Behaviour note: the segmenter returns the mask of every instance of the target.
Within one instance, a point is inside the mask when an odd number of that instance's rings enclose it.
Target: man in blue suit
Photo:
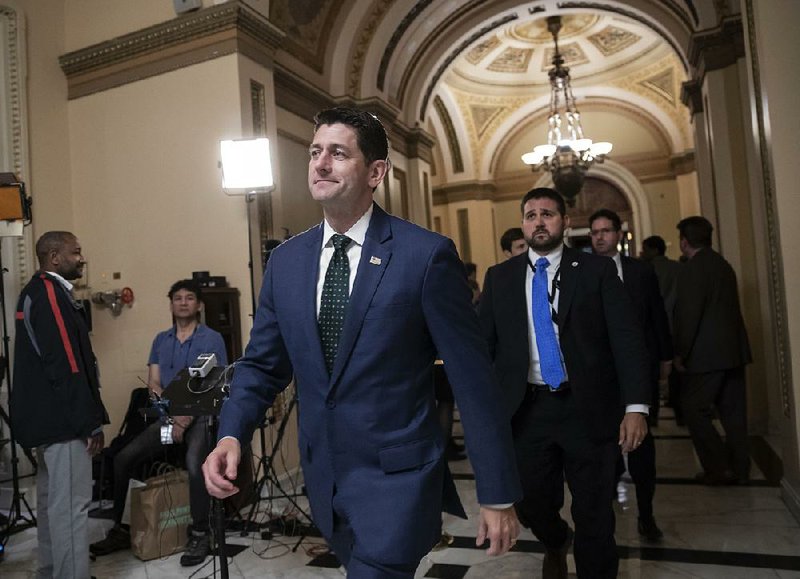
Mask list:
[[[458,403],[475,475],[480,512],[477,544],[490,540],[489,555],[505,554],[520,532],[512,504],[521,497],[509,424],[504,415],[487,348],[471,305],[464,268],[450,240],[389,215],[372,202],[373,192],[389,170],[388,143],[383,126],[372,114],[340,107],[317,114],[308,172],[310,194],[323,206],[324,222],[275,248],[268,263],[249,345],[237,366],[229,397],[222,410],[218,444],[204,465],[208,493],[220,498],[233,495],[241,441],[249,442],[255,427],[277,395],[295,378],[300,410],[299,439],[301,462],[314,520],[353,579],[412,578],[421,559],[441,538],[441,511],[465,516],[444,458],[445,443],[437,418],[432,375],[436,354],[443,359]]]

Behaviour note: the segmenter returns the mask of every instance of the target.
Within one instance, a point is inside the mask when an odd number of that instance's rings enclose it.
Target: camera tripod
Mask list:
[[[254,477],[257,481],[254,500],[243,526],[242,536],[246,535],[254,526],[254,517],[261,499],[271,500],[275,498],[283,498],[289,501],[296,511],[306,519],[310,528],[313,528],[314,524],[310,514],[299,505],[295,499],[303,493],[288,492],[284,489],[274,468],[274,457],[278,454],[291,414],[297,403],[296,394],[291,399],[279,423],[275,439],[269,454],[266,454],[265,423],[259,425],[259,438],[261,450],[261,456]],[[309,531],[298,525],[299,537],[291,552],[296,552],[302,542],[306,537]],[[263,488],[269,484],[268,488],[277,490],[278,494],[262,497]],[[266,423],[272,423],[267,419]]]

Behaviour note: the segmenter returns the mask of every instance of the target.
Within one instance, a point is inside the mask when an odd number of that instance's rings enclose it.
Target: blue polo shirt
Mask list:
[[[218,365],[223,366],[227,365],[227,358],[225,345],[221,334],[203,324],[199,324],[192,335],[181,344],[176,337],[175,327],[159,333],[154,339],[149,357],[148,364],[158,364],[160,373],[161,388],[166,388],[175,377],[179,371],[187,367],[196,359],[199,354],[212,353],[216,354]]]

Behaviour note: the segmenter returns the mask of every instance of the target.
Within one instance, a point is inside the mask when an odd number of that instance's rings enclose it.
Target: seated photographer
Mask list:
[[[187,545],[180,561],[183,567],[201,564],[210,553],[209,524],[210,498],[205,488],[201,465],[215,443],[207,429],[208,417],[175,416],[168,419],[156,420],[119,452],[114,458],[114,525],[109,531],[106,538],[91,545],[90,550],[94,555],[99,556],[130,548],[130,531],[122,522],[129,479],[138,474],[136,470],[143,462],[151,460],[162,448],[162,428],[168,444],[186,443],[186,467],[189,475],[191,523]],[[203,305],[201,290],[195,281],[186,279],[176,282],[169,290],[170,307],[174,322],[173,327],[158,334],[153,342],[148,363],[148,385],[157,400],[164,390],[181,370],[188,367],[202,353],[215,353],[219,365],[227,365],[227,359],[224,341],[221,334],[198,322]]]

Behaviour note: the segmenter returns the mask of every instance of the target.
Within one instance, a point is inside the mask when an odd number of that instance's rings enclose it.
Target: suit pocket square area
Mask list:
[[[418,440],[394,446],[379,449],[379,459],[382,470],[387,474],[417,469],[440,458],[443,451],[439,448],[434,440],[429,439],[425,440]]]

